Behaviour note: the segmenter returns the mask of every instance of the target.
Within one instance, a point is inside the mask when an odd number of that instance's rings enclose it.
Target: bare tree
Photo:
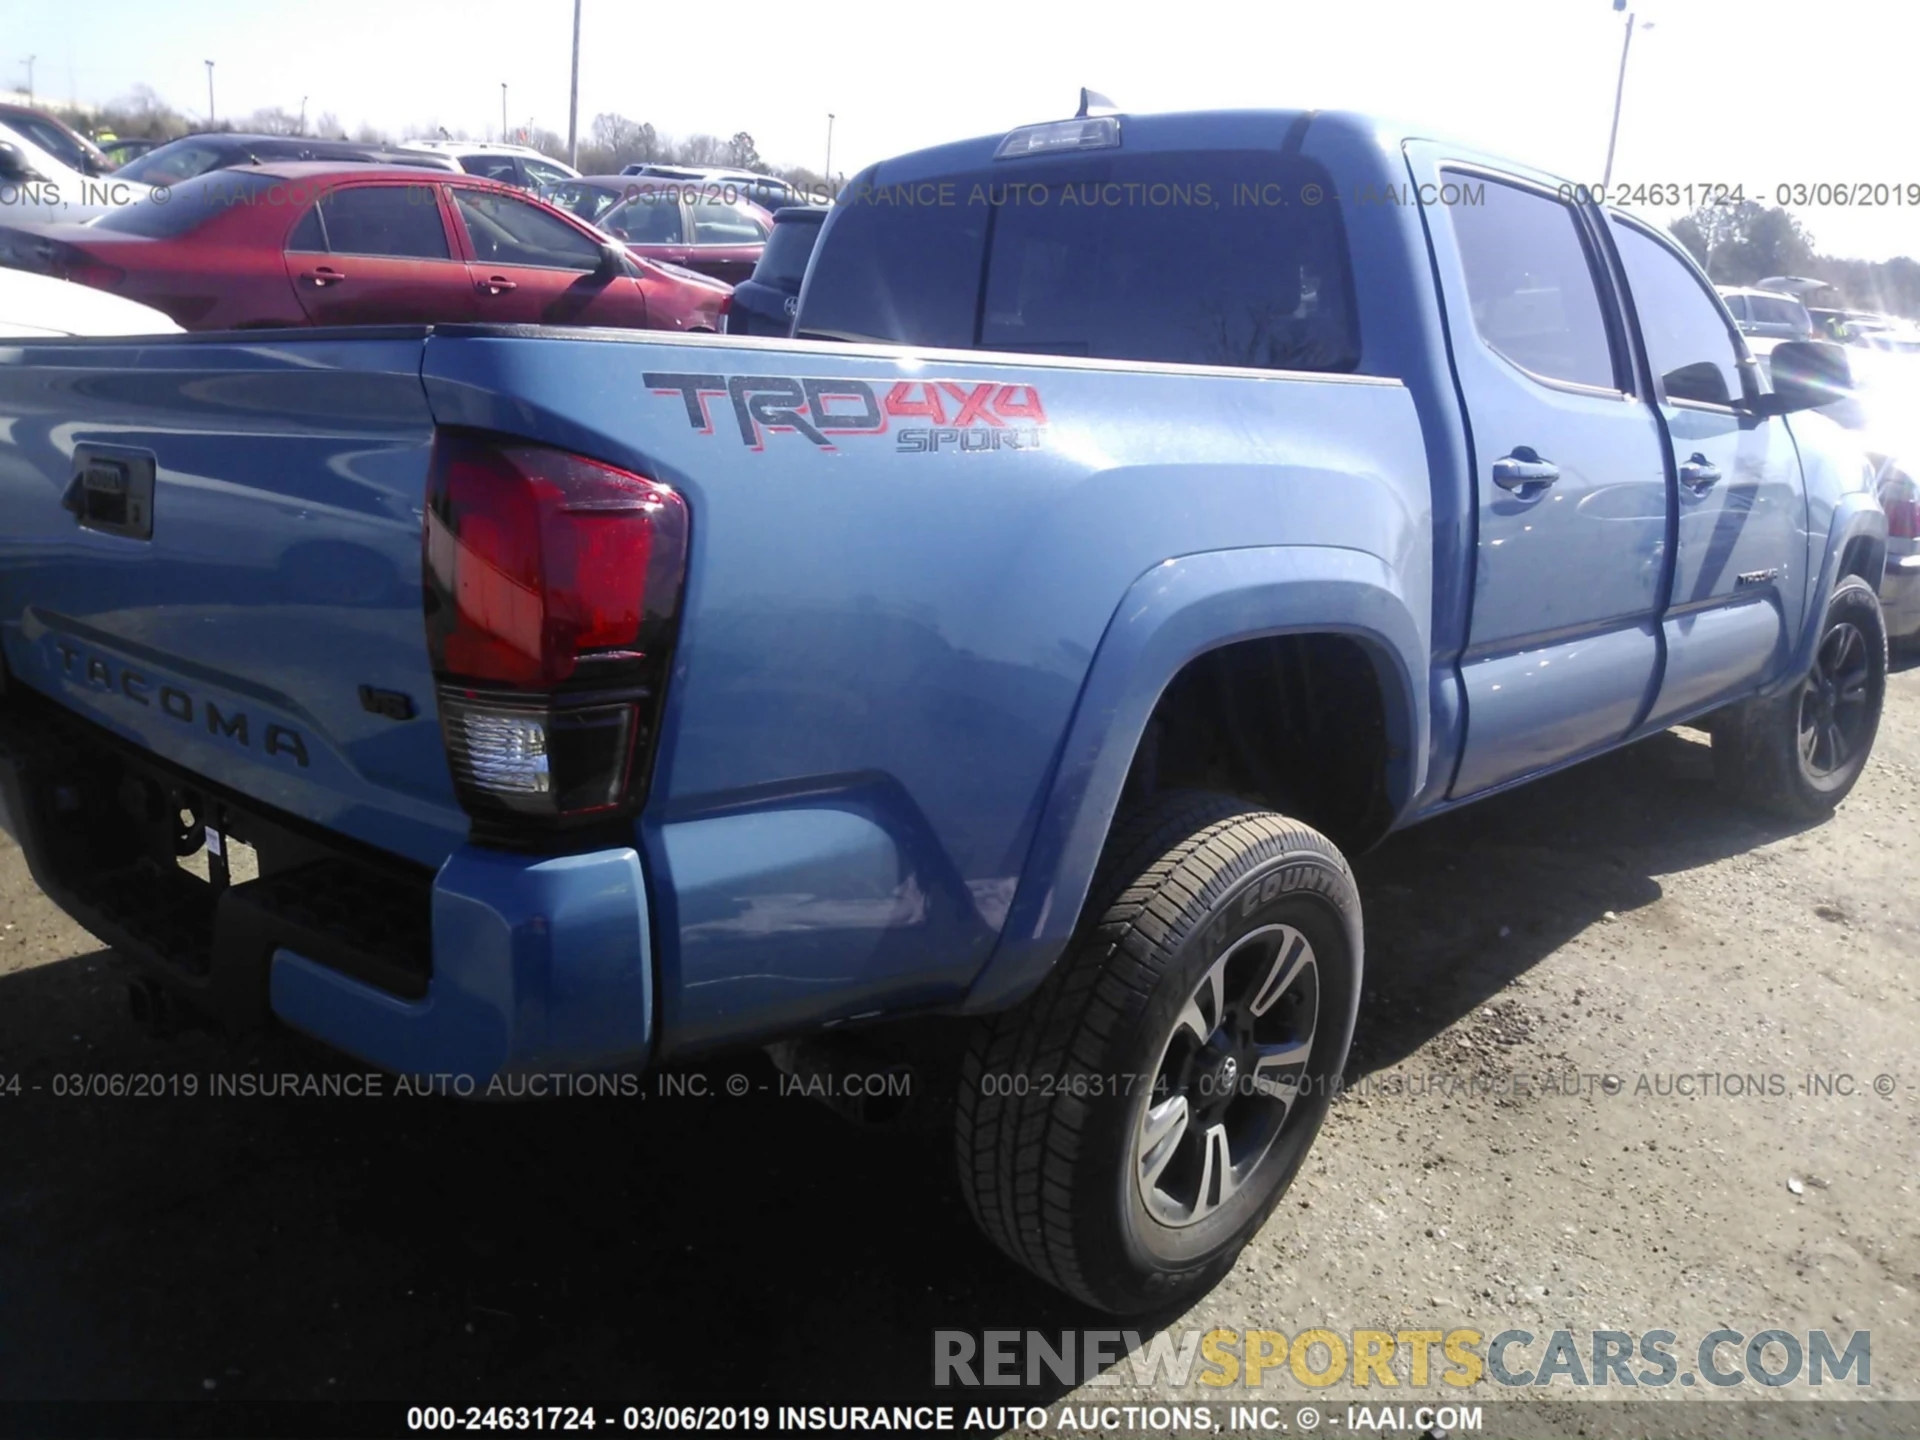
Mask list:
[[[726,150],[727,163],[733,167],[758,171],[765,165],[757,150],[754,139],[750,133],[742,131],[734,134],[727,143]]]

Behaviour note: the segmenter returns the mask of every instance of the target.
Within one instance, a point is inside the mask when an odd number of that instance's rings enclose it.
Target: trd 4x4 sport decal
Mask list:
[[[723,397],[729,402],[743,445],[762,451],[767,433],[796,432],[821,449],[835,449],[832,437],[893,434],[898,452],[936,453],[943,450],[971,452],[1038,448],[1047,421],[1037,387],[1031,383],[967,382],[939,380],[897,382],[880,398],[871,384],[859,379],[651,372],[643,380],[656,395],[680,397],[690,426],[701,435],[715,433],[709,402]]]

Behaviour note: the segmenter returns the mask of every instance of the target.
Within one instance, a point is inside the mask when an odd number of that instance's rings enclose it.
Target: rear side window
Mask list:
[[[338,188],[322,198],[317,208],[327,249],[333,253],[443,260],[451,257],[434,187],[428,186],[386,185]]]
[[[797,294],[821,228],[820,219],[783,220],[776,223],[752,277],[756,281],[774,286],[791,294]]]
[[[689,201],[693,225],[693,243],[700,245],[750,245],[764,242],[767,237],[766,227],[753,213],[744,207],[713,197],[695,196]]]
[[[1487,180],[1482,203],[1445,207],[1457,240],[1475,330],[1491,350],[1536,377],[1610,389],[1618,386],[1612,351],[1586,242],[1572,209],[1555,198],[1515,186]]]
[[[888,188],[863,180],[850,189],[811,274],[798,334],[1143,361],[1331,371],[1352,370],[1360,354],[1345,238],[1337,203],[1303,204],[1298,198],[1310,185],[1334,193],[1323,171],[1308,161],[1264,152],[1208,152],[1039,160],[928,185]]]
[[[181,140],[161,146],[121,167],[116,173],[119,178],[148,185],[176,185],[224,164],[227,147],[221,144],[189,140]]]
[[[1750,300],[1752,320],[1758,322],[1787,327],[1803,332],[1812,330],[1811,323],[1804,309],[1796,302],[1787,299],[1764,296],[1754,296]]]

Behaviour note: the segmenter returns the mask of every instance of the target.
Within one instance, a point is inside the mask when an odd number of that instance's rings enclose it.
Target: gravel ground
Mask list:
[[[1169,1328],[1532,1330],[1673,1329],[1683,1360],[1709,1329],[1872,1330],[1873,1395],[1920,1400],[1920,995],[1920,887],[1913,868],[1920,793],[1920,670],[1895,675],[1873,767],[1833,821],[1807,830],[1756,819],[1717,798],[1701,738],[1680,731],[1409,832],[1359,862],[1369,924],[1369,968],[1352,1081],[1293,1190],[1224,1284]],[[237,1398],[620,1405],[674,1400],[866,1403],[924,1397],[935,1329],[1083,1329],[1104,1324],[1008,1265],[972,1231],[934,1140],[861,1132],[779,1088],[761,1059],[715,1064],[713,1097],[483,1106],[435,1099],[69,1098],[66,1076],[184,1076],[345,1068],[278,1038],[245,1046],[203,1033],[154,1040],[127,1019],[121,962],[41,897],[11,845],[0,852],[0,1075],[21,1081],[0,1102],[0,1398]],[[1027,1399],[1262,1398],[1190,1386],[1021,1392]],[[1311,1390],[1276,1372],[1264,1399],[1366,1393]],[[723,1093],[734,1072],[749,1077],[745,1099]]]

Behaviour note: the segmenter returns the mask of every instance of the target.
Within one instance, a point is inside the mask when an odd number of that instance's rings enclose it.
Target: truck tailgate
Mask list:
[[[0,635],[12,683],[28,685],[166,760],[281,810],[422,863],[436,866],[466,835],[440,743],[422,611],[420,527],[433,424],[419,376],[424,329],[367,334],[60,343],[0,349]]]

